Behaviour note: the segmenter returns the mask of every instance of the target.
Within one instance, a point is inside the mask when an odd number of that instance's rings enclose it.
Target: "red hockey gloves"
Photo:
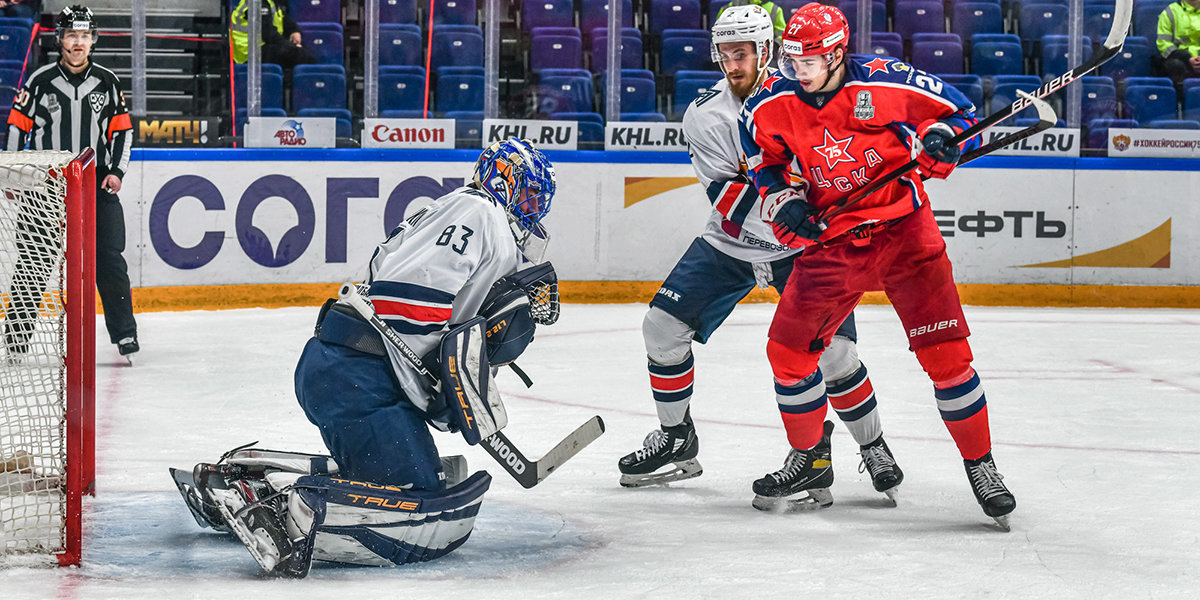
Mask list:
[[[793,187],[785,187],[777,191],[769,193],[764,199],[762,215],[763,219],[771,223],[775,236],[780,243],[791,248],[802,248],[819,238],[824,228],[824,224],[817,221],[813,207],[805,201],[803,192]]]
[[[935,120],[927,120],[917,128],[917,137],[921,140],[922,150],[917,158],[921,172],[932,178],[945,179],[955,168],[960,156],[960,149],[958,145],[949,143],[950,139],[954,137],[955,132],[948,124]]]

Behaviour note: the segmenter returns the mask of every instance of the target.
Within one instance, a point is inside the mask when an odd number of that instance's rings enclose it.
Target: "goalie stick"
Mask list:
[[[1116,0],[1111,28],[1101,49],[1088,60],[1042,85],[1026,97],[1020,97],[1007,107],[1001,109],[950,139],[947,143],[960,144],[985,131],[1023,109],[1034,104],[1034,99],[1045,98],[1085,75],[1095,70],[1120,52],[1129,28],[1132,12],[1133,0]],[[831,206],[821,213],[820,220],[826,220],[843,212],[866,197],[916,168],[919,162],[915,158],[876,180],[869,186],[860,190]],[[998,146],[989,143],[988,153],[1008,144]],[[972,160],[984,154],[972,155]],[[1008,142],[1016,142],[1019,137]],[[1012,135],[1021,135],[1024,131]]]
[[[604,423],[597,414],[567,436],[538,460],[529,460],[501,430],[482,440],[479,445],[490,455],[521,485],[527,489],[538,484],[564,463],[604,433]],[[378,317],[370,304],[358,291],[353,283],[344,283],[339,290],[339,299],[352,308],[378,331],[386,341],[396,347],[421,374],[438,382],[438,378],[431,373],[420,358],[399,336],[395,331]]]

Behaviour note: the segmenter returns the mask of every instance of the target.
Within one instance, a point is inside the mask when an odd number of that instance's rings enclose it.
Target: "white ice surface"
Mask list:
[[[107,344],[98,351],[98,493],[87,505],[85,558],[82,569],[0,569],[0,599],[235,598],[278,600],[333,598],[776,598],[1194,598],[1200,595],[1200,530],[1195,510],[1200,481],[1200,312],[1183,310],[967,308],[977,366],[986,387],[997,463],[1018,501],[1010,534],[997,531],[973,500],[959,457],[936,412],[931,387],[907,348],[901,327],[888,306],[859,308],[860,353],[872,373],[888,442],[906,473],[898,508],[888,508],[858,469],[857,447],[840,424],[833,438],[835,505],[826,511],[781,516],[751,509],[750,481],[778,468],[787,450],[763,349],[773,305],[742,305],[706,345],[697,345],[694,415],[701,444],[702,477],[665,488],[631,490],[618,487],[616,462],[656,426],[640,332],[644,305],[566,305],[559,325],[541,330],[521,363],[536,382],[528,391],[508,372],[500,376],[510,416],[509,436],[534,457],[594,413],[604,417],[609,432],[533,490],[521,489],[483,453],[450,434],[436,435],[442,454],[460,453],[495,477],[470,540],[450,556],[430,563],[396,568],[339,568],[319,563],[303,582],[265,579],[240,543],[195,526],[166,470],[214,460],[224,451],[252,440],[274,449],[322,452],[319,436],[293,400],[293,365],[311,329],[315,308],[139,314],[142,349],[131,369]]]

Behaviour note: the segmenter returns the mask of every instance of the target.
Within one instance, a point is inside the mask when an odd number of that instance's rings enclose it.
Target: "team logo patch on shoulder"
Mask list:
[[[856,100],[856,105],[854,111],[854,116],[860,120],[868,120],[874,117],[875,113],[875,109],[872,103],[872,93],[868,90],[862,90],[857,93]]]
[[[88,98],[94,113],[98,114],[102,112],[106,104],[107,104],[108,96],[106,92],[94,92],[89,94]]]
[[[891,67],[893,71],[898,72],[906,72],[914,70],[910,65],[897,61],[897,62],[892,63]]]
[[[52,113],[60,111],[61,108],[56,95],[51,94],[43,95],[40,102],[45,106],[48,111]]]
[[[890,61],[881,57],[877,57],[863,65],[869,69],[868,78],[878,72],[887,72]]]

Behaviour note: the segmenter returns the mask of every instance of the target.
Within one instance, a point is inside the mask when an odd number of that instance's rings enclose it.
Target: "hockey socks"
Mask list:
[[[860,446],[864,446],[879,438],[882,432],[878,410],[872,384],[866,367],[860,363],[858,369],[846,378],[827,384],[827,392],[829,403]]]
[[[938,408],[945,425],[958,447],[961,455],[966,460],[973,460],[981,458],[991,450],[990,433],[985,396],[978,374],[973,372],[970,378],[963,383],[943,389],[934,389]]]
[[[801,449],[813,448],[821,439],[822,427],[827,411],[828,399],[826,393],[826,387],[820,369],[793,386],[784,386],[776,380],[775,387],[777,401],[789,442],[792,448]]]
[[[651,390],[660,422],[668,426],[678,425],[683,422],[693,390],[694,376],[694,360],[690,351],[683,361],[674,365],[662,365],[652,362],[648,362]]]

